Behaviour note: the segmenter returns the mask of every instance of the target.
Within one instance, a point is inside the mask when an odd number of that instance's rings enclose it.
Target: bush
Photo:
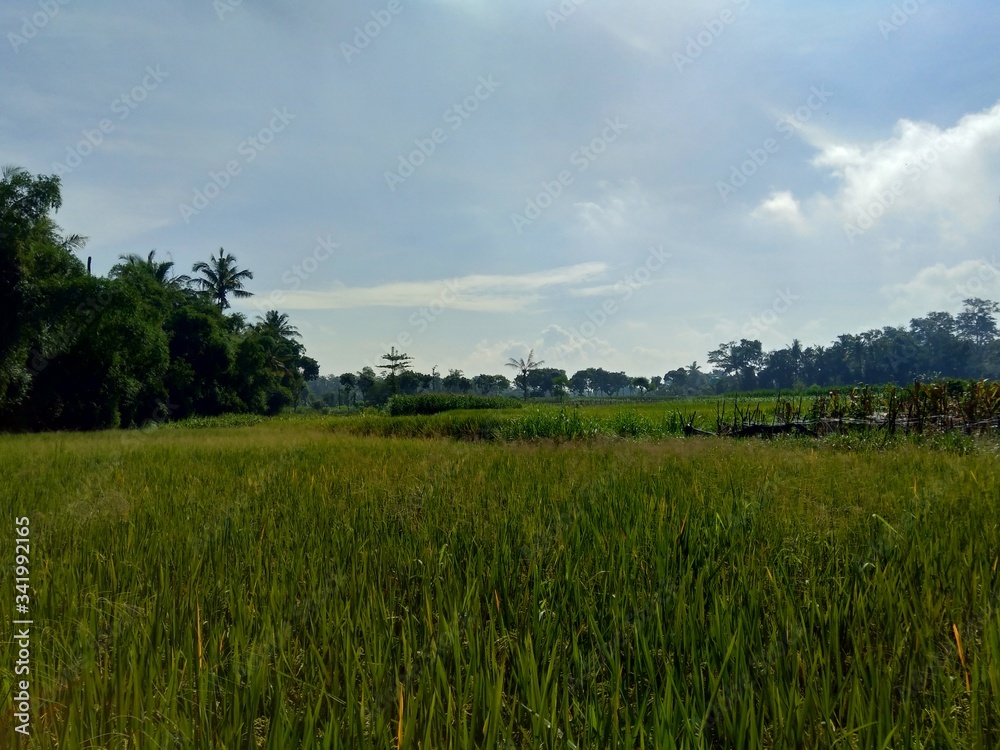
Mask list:
[[[387,405],[388,415],[393,416],[430,415],[452,410],[467,409],[504,409],[521,408],[521,402],[507,397],[496,397],[442,394],[422,394],[413,396],[403,395],[395,395],[390,398]]]

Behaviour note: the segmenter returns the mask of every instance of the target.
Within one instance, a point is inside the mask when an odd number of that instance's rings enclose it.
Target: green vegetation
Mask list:
[[[546,439],[551,440],[574,440],[598,437],[660,438],[682,434],[684,423],[679,413],[664,410],[610,409],[547,406],[540,408],[526,408],[513,413],[486,411],[453,411],[430,415],[389,416],[375,411],[333,422],[333,430],[359,435],[390,437],[430,437],[511,441]]]
[[[891,450],[870,450],[864,441],[780,439],[772,442],[691,439],[486,442],[370,438],[349,434],[356,425],[523,418],[521,412],[453,412],[425,417],[281,418],[241,427],[210,420],[159,430],[0,436],[0,483],[7,529],[17,516],[30,516],[32,539],[33,692],[37,699],[32,747],[372,747],[990,748],[1000,745],[1000,475],[996,443],[968,438],[924,446],[902,439]],[[582,424],[615,420],[613,409],[575,410]],[[623,426],[657,413],[639,406],[617,417]],[[4,578],[0,602],[13,602],[12,579]],[[11,691],[12,670],[0,671],[4,693]],[[543,412],[571,421],[573,412],[551,408]],[[10,737],[9,710],[0,731]]]
[[[390,398],[385,411],[391,416],[416,415],[428,415],[453,410],[496,409],[520,408],[522,404],[510,398],[504,397],[472,396],[462,396],[447,394],[423,394],[414,396],[396,395]]]
[[[125,254],[105,278],[94,276],[75,254],[84,245],[84,237],[64,236],[51,217],[62,205],[58,177],[33,177],[22,170],[7,167],[0,178],[0,430],[92,429],[138,426],[163,420],[234,413],[274,414],[298,401],[307,381],[318,376],[318,364],[306,355],[297,331],[284,314],[269,310],[252,325],[240,314],[225,315],[230,299],[251,296],[242,286],[253,274],[237,267],[235,257],[222,250],[208,262],[194,263],[195,278],[174,274],[173,262],[158,260],[154,251],[145,256]]]

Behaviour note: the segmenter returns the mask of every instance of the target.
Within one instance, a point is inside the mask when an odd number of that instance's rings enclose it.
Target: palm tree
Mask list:
[[[253,278],[252,272],[248,270],[238,270],[236,266],[236,258],[230,254],[224,255],[224,249],[220,248],[218,257],[212,256],[209,262],[200,261],[194,264],[192,268],[193,272],[200,273],[203,277],[194,279],[194,283],[216,303],[221,311],[231,307],[227,298],[231,295],[240,299],[253,296],[251,292],[245,291],[242,282]]]
[[[156,249],[150,251],[145,259],[134,253],[118,256],[121,262],[112,269],[112,275],[120,275],[127,268],[140,269],[149,274],[152,279],[165,288],[178,289],[184,288],[192,281],[191,277],[184,275],[173,275],[172,270],[175,265],[173,261],[155,261]]]
[[[270,310],[263,316],[258,316],[258,329],[268,332],[278,338],[297,338],[302,337],[300,333],[289,321],[287,314],[281,313],[275,310]]]
[[[523,358],[518,359],[510,358],[506,366],[516,369],[521,373],[515,379],[515,383],[519,384],[523,390],[524,399],[526,402],[528,391],[528,376],[530,372],[539,368],[545,361],[534,361],[533,356],[533,349],[530,349],[527,361]]]

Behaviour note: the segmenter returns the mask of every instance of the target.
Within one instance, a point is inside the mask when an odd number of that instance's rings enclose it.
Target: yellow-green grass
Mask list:
[[[34,731],[29,747],[92,748],[256,747],[738,747],[998,747],[1000,740],[1000,467],[989,443],[968,455],[906,444],[884,451],[852,451],[807,441],[747,442],[696,439],[491,442],[371,438],[332,429],[330,419],[282,419],[247,427],[157,430],[152,432],[0,436],[0,490],[11,559],[15,517],[31,517]],[[0,615],[11,622],[14,591],[8,575],[0,592]],[[10,695],[13,658],[0,659],[3,689]],[[9,709],[3,713],[0,745],[13,738]]]

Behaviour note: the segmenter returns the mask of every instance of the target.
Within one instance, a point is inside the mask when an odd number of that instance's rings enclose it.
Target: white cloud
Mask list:
[[[525,357],[531,346],[524,342],[511,339],[498,341],[492,343],[484,339],[479,341],[464,362],[465,367],[470,371],[477,369],[481,369],[488,372],[502,372],[498,368],[497,363],[506,363],[510,358]]]
[[[764,218],[779,223],[786,224],[796,229],[802,229],[805,225],[799,203],[789,191],[775,191],[754,210],[751,215],[755,218]]]
[[[632,226],[636,219],[649,208],[649,199],[634,179],[614,187],[603,181],[599,185],[604,193],[601,199],[574,203],[574,207],[585,231],[606,234],[618,234]]]
[[[818,195],[814,199],[815,219],[831,218],[866,230],[879,223],[883,216],[910,222],[936,221],[937,228],[955,239],[978,227],[996,211],[995,172],[1000,163],[1000,107],[1000,103],[985,111],[964,116],[951,128],[943,129],[931,123],[900,119],[892,137],[872,143],[837,141],[814,142],[821,151],[812,161],[812,166],[828,170],[842,184],[834,196]]]
[[[1000,294],[1000,257],[994,255],[991,259],[966,260],[950,267],[940,262],[924,268],[908,281],[883,286],[880,291],[890,301],[892,310],[897,313],[915,316],[938,310],[956,312],[965,298],[980,297],[996,299]]]
[[[606,273],[607,265],[598,261],[519,275],[471,275],[450,279],[386,283],[365,287],[350,287],[343,285],[330,290],[286,292],[281,305],[289,309],[338,309],[372,307],[422,307],[436,304],[445,308],[485,312],[517,312],[540,300],[542,291],[553,287],[568,286],[593,280]]]
[[[572,375],[575,370],[591,366],[597,366],[600,361],[616,354],[616,350],[610,342],[595,335],[587,337],[582,332],[565,328],[556,324],[550,324],[543,329],[536,349],[541,355],[548,366],[566,370],[568,375]]]

